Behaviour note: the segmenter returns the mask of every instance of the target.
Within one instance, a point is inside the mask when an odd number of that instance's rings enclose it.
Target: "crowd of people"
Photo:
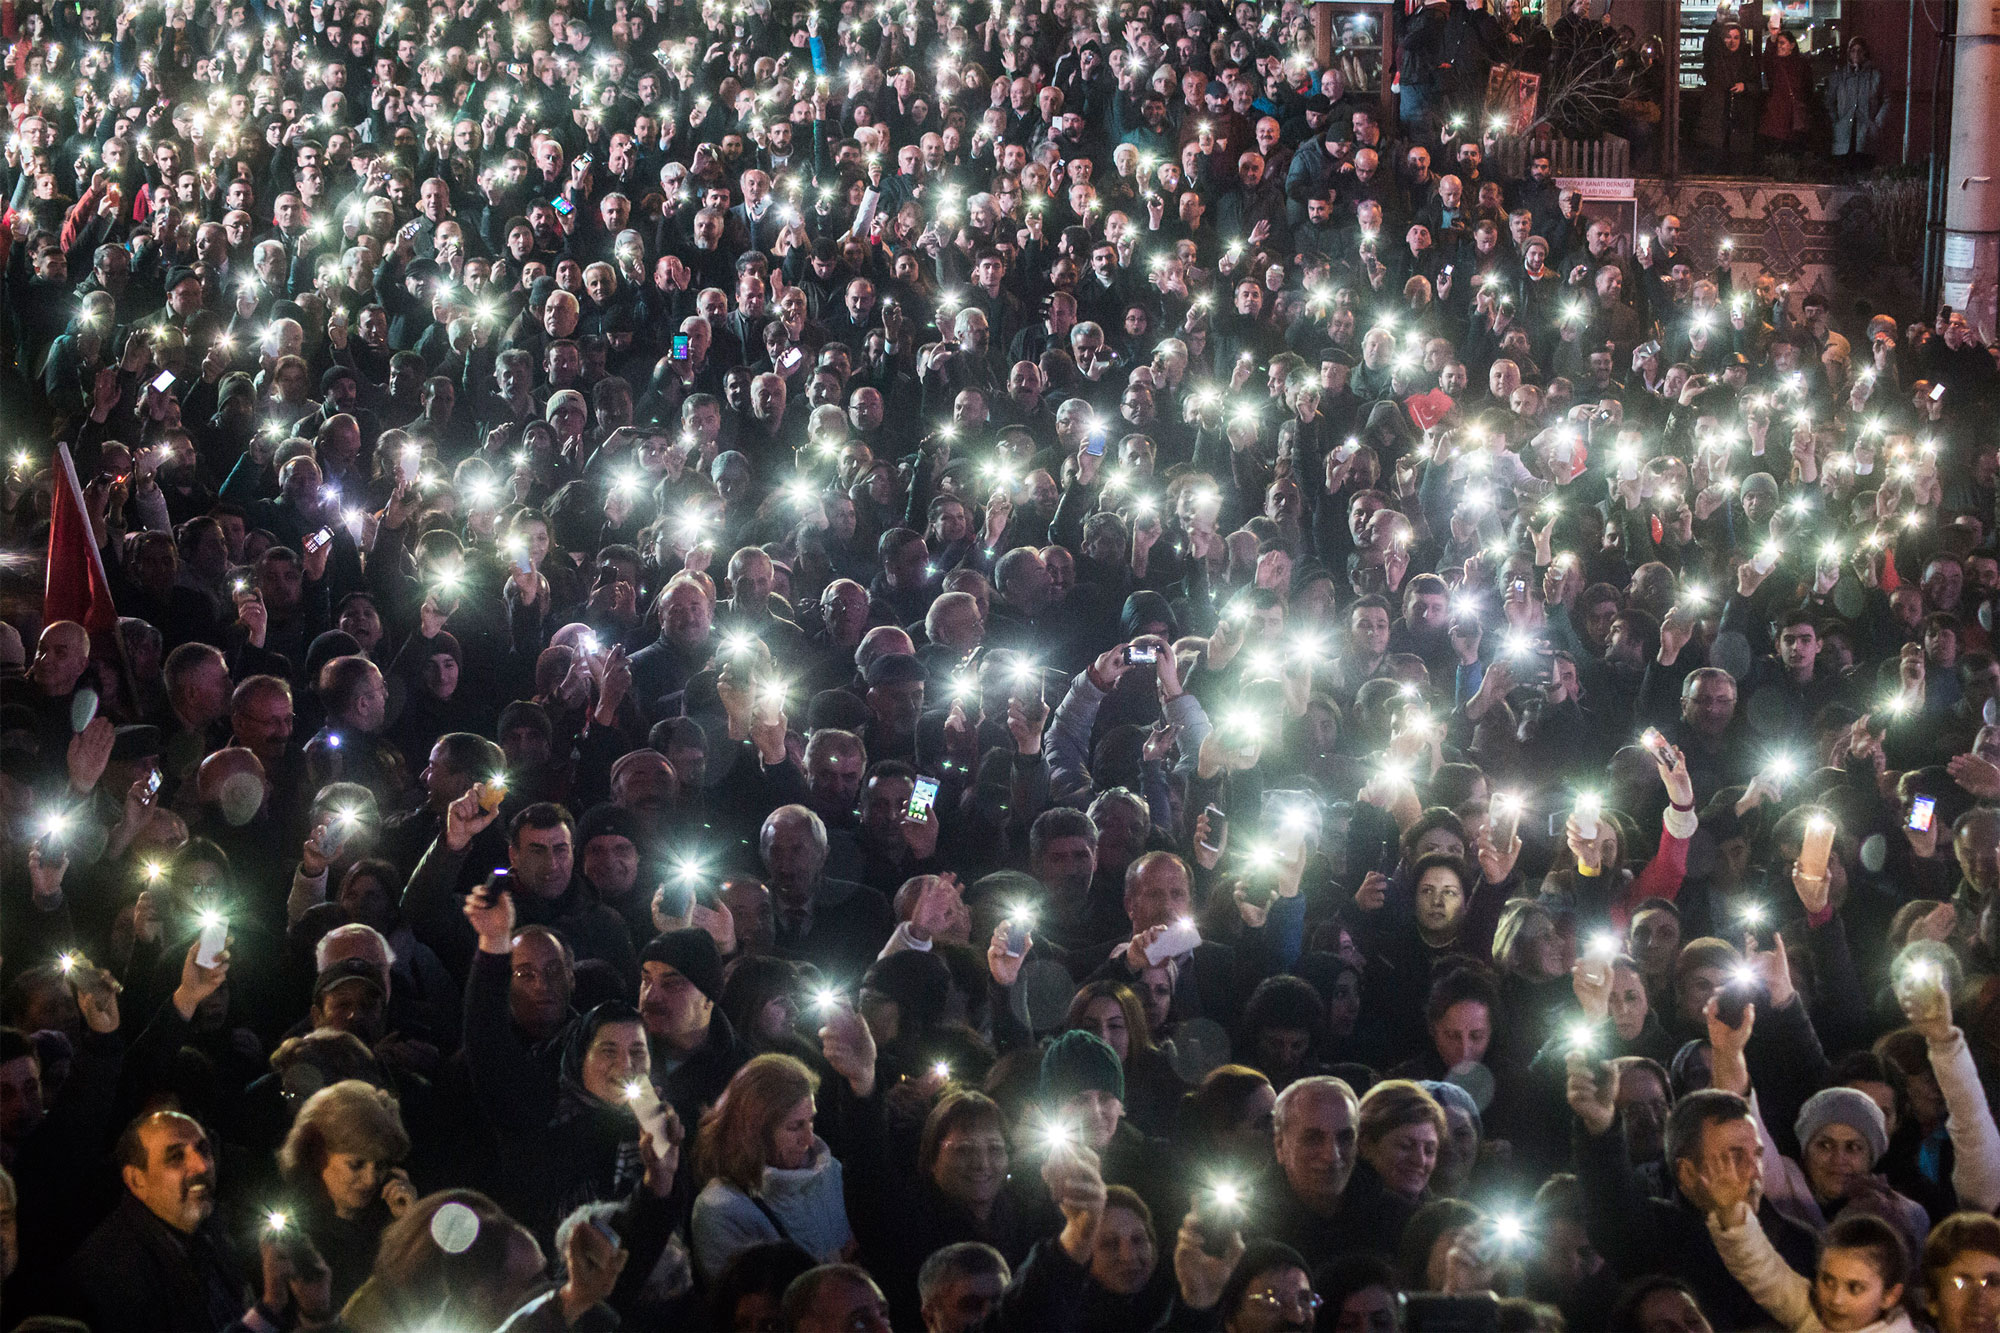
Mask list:
[[[2000,670],[1995,358],[1960,311],[1872,311],[1691,247],[1672,215],[1622,237],[1536,159],[1504,178],[1448,99],[1398,126],[1313,64],[1306,10],[1283,3],[705,4],[25,3],[7,7],[4,394],[10,431],[0,545],[0,1328],[101,1333],[649,1329],[998,1333],[1481,1329],[1994,1333],[2000,1307]]]

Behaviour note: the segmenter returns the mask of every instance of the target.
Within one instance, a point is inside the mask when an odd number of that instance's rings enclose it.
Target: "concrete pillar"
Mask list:
[[[2000,132],[2000,0],[1959,0],[1941,296],[1943,303],[1963,311],[1984,342],[1994,341],[2000,285]]]

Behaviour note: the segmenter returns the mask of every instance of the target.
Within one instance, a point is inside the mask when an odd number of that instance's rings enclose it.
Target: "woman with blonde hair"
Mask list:
[[[821,1263],[837,1261],[854,1245],[845,1208],[842,1166],[812,1128],[819,1077],[794,1056],[769,1053],[753,1058],[733,1076],[723,1096],[703,1119],[696,1154],[697,1177],[705,1183],[694,1204],[690,1233],[695,1261],[704,1280],[713,1280],[736,1254],[754,1245],[783,1240],[797,1244]]]
[[[1344,1215],[1351,1208],[1358,1230],[1351,1234],[1389,1238],[1387,1245],[1402,1234],[1419,1207],[1430,1200],[1429,1183],[1448,1130],[1445,1114],[1438,1102],[1417,1083],[1406,1079],[1388,1079],[1374,1085],[1360,1101],[1356,1118],[1356,1163],[1341,1205]]]
[[[359,1079],[346,1079],[323,1088],[305,1101],[276,1156],[293,1203],[288,1216],[312,1241],[331,1269],[333,1302],[341,1304],[368,1278],[382,1234],[393,1220],[403,1215],[418,1196],[407,1173],[399,1166],[412,1149],[394,1095]]]

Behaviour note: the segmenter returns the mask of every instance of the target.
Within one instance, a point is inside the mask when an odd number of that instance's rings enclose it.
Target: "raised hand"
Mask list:
[[[482,808],[475,789],[469,789],[447,807],[443,838],[448,848],[455,853],[463,853],[474,838],[492,824],[498,815],[498,808],[489,811]]]
[[[1924,966],[1901,965],[1896,970],[1893,986],[1895,997],[1908,1023],[1935,1045],[1950,1042],[1954,1027],[1953,1009],[1947,974],[1942,973],[1934,961],[1920,959]]]
[[[1027,936],[1021,955],[1010,954],[1007,948],[1008,925],[1003,921],[995,929],[990,939],[987,957],[989,973],[996,985],[1004,988],[1017,984],[1021,970],[1032,947],[1032,935]]]
[[[1702,1010],[1711,1045],[1712,1057],[1711,1087],[1744,1095],[1750,1092],[1750,1080],[1744,1053],[1756,1021],[1756,1005],[1746,1002],[1741,1022],[1732,1028],[1720,1016],[1720,995],[1711,995]]]
[[[1224,1287],[1246,1248],[1240,1232],[1231,1231],[1221,1254],[1211,1254],[1204,1246],[1204,1232],[1194,1211],[1190,1211],[1178,1231],[1173,1259],[1175,1273],[1183,1303],[1193,1310],[1209,1311],[1220,1302]]]
[[[872,1094],[875,1084],[876,1044],[869,1028],[859,1013],[844,1000],[835,1005],[818,1032],[824,1057],[829,1065],[846,1080],[856,1096],[864,1099]]]
[[[1796,996],[1787,959],[1783,934],[1776,934],[1773,940],[1773,948],[1767,952],[1754,948],[1754,942],[1746,941],[1745,959],[1756,971],[1774,1009],[1786,1008]]]
[[[910,921],[911,933],[920,940],[931,941],[956,935],[969,916],[963,900],[963,889],[955,874],[947,873],[926,877]]]
[[[516,915],[511,893],[503,891],[490,894],[482,888],[466,895],[462,910],[475,932],[480,952],[505,955],[511,952]]]
[[[53,860],[44,858],[38,844],[31,844],[28,859],[32,903],[38,910],[53,911],[60,907],[64,897],[62,883],[69,865],[67,852]]]
[[[1794,861],[1791,870],[1791,880],[1796,893],[1809,917],[1818,915],[1826,910],[1830,899],[1830,875],[1809,876],[1804,873],[1799,862]]]
[[[229,968],[229,955],[226,950],[218,956],[213,966],[203,967],[197,961],[201,941],[197,939],[189,945],[185,956],[179,985],[172,997],[172,1002],[184,1021],[191,1021],[200,1004],[219,991],[227,979]]]
[[[664,1106],[662,1110],[667,1125],[667,1140],[664,1144],[656,1142],[651,1131],[641,1128],[640,1153],[643,1166],[643,1185],[654,1198],[667,1198],[671,1193],[684,1142],[685,1134],[679,1118],[671,1106]]]
[[[1051,1153],[1042,1166],[1041,1178],[1066,1220],[1060,1242],[1073,1260],[1086,1264],[1094,1244],[1095,1234],[1106,1204],[1107,1193],[1097,1153],[1077,1144],[1059,1153]]]
[[[558,1294],[563,1313],[569,1325],[574,1326],[587,1312],[610,1296],[629,1256],[628,1252],[617,1246],[596,1226],[586,1224],[573,1227],[564,1253],[568,1276]]]
[[[1616,1065],[1595,1062],[1583,1051],[1571,1051],[1566,1058],[1566,1101],[1591,1136],[1602,1135],[1612,1127],[1616,1116],[1616,1095],[1619,1079]]]
[[[1045,701],[1038,697],[1025,705],[1020,699],[1009,699],[1007,726],[1019,755],[1030,756],[1039,754],[1042,746],[1042,736],[1050,711]]]
[[[935,854],[940,832],[940,824],[936,809],[932,807],[924,810],[921,818],[912,818],[906,814],[899,826],[905,844],[914,859],[921,861],[926,860]]]
[[[1586,1019],[1594,1023],[1601,1023],[1608,1015],[1608,1008],[1613,979],[1613,968],[1600,958],[1580,958],[1573,965],[1571,971],[1573,992]]]
[[[2000,767],[1973,752],[1950,757],[1947,764],[1949,775],[1966,791],[1983,800],[2000,799]]]
[[[67,751],[67,765],[71,791],[78,795],[86,795],[94,790],[108,765],[116,737],[114,724],[108,716],[100,714],[81,732],[72,737]]]

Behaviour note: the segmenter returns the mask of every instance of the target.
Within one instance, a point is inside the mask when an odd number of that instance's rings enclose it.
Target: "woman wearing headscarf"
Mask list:
[[[613,1224],[631,1257],[611,1303],[618,1307],[641,1296],[683,1292],[693,1279],[686,1272],[654,1274],[675,1230],[686,1217],[692,1193],[679,1169],[681,1131],[677,1116],[652,1086],[650,1043],[638,1011],[620,1000],[596,1005],[571,1026],[563,1048],[555,1109],[548,1123],[529,1133],[502,1131],[501,1159],[509,1164],[508,1190],[514,1214],[552,1241],[557,1226],[571,1211],[586,1204],[625,1201]],[[686,1265],[686,1256],[677,1252],[667,1261],[672,1268]]]

